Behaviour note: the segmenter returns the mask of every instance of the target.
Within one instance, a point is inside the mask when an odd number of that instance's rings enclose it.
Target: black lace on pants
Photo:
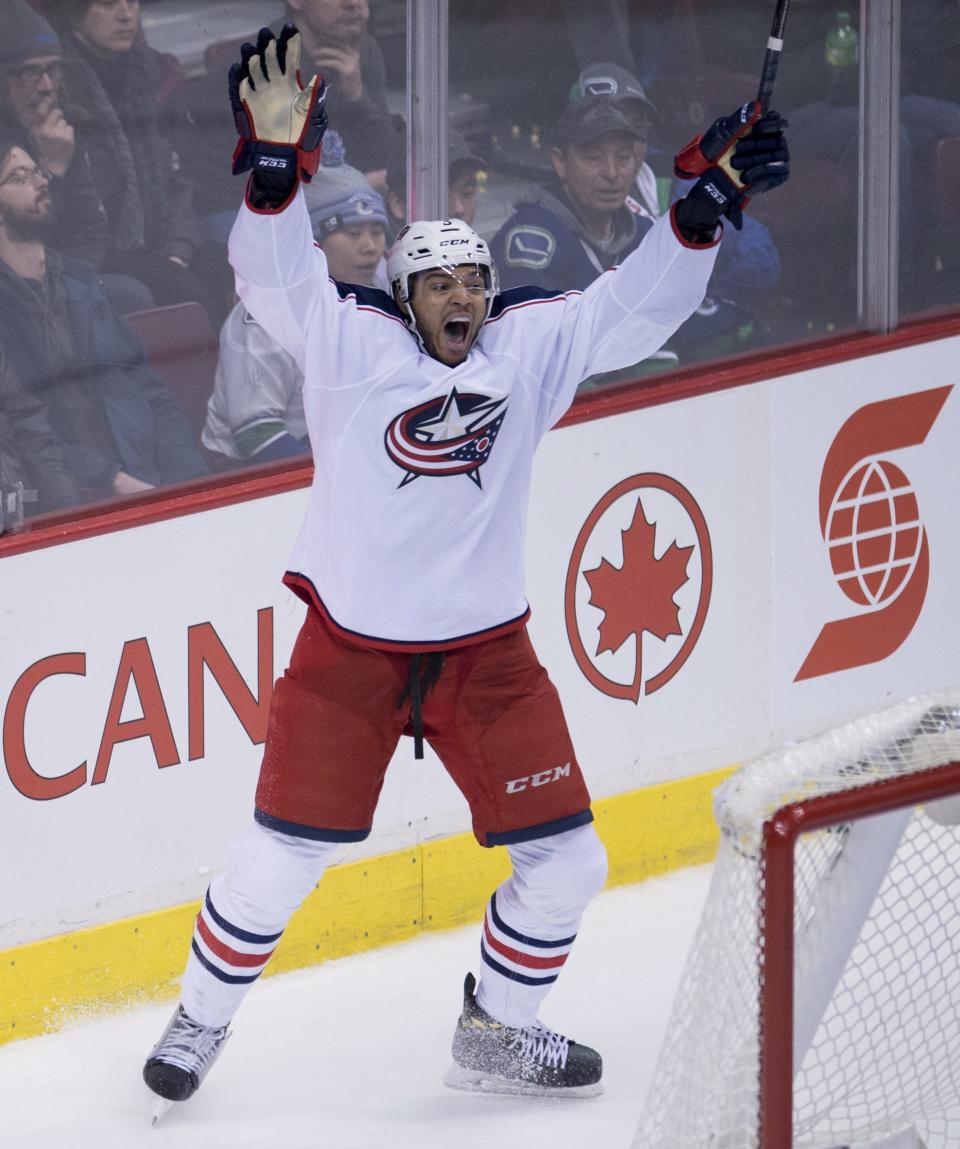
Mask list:
[[[407,680],[397,702],[397,709],[401,708],[409,698],[411,705],[411,721],[413,730],[415,759],[423,759],[422,702],[436,684],[444,667],[445,657],[442,652],[431,652],[424,654],[418,653],[410,654],[409,669]]]

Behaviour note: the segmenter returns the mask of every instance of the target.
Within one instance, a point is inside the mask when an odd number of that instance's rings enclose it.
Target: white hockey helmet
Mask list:
[[[419,339],[421,338],[410,302],[411,292],[411,277],[419,272],[436,269],[450,270],[461,265],[474,264],[483,270],[485,282],[486,312],[488,316],[499,289],[498,277],[487,243],[463,220],[451,219],[440,221],[419,220],[409,223],[398,234],[387,256],[387,277],[396,301],[407,317],[408,324]]]

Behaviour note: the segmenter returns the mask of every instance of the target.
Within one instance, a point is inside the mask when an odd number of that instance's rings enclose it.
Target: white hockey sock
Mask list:
[[[585,907],[606,881],[606,853],[591,824],[551,837],[508,847],[515,872],[493,895],[487,907],[481,944],[481,976],[476,998],[482,1009],[507,1026],[521,1028],[536,1019],[540,1005],[561,971],[575,939]]]
[[[182,983],[182,1004],[189,1017],[203,1025],[219,1027],[230,1021],[248,990],[266,966],[290,918],[321,877],[338,844],[308,840],[279,833],[254,823],[234,846],[226,869],[212,881],[197,917],[190,954]]]

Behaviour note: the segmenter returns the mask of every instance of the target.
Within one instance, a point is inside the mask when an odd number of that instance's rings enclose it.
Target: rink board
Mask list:
[[[767,748],[901,698],[954,684],[959,625],[954,590],[960,580],[957,362],[960,339],[950,337],[562,427],[548,435],[537,458],[529,517],[527,576],[534,645],[560,691],[583,769],[595,797],[638,812],[630,839],[609,840],[615,866],[630,872],[631,854],[647,843],[649,796],[671,782],[701,779]],[[278,582],[307,499],[304,488],[74,540],[58,547],[0,555],[4,773],[0,773],[3,970],[22,987],[0,998],[9,1003],[48,961],[51,1011],[88,998],[72,993],[74,954],[85,946],[105,992],[117,965],[136,991],[139,966],[146,993],[182,967],[193,904],[250,815],[272,681],[284,668],[304,609]],[[334,927],[318,957],[403,937],[424,927],[425,882],[388,876],[421,870],[470,827],[463,800],[432,755],[418,764],[405,738],[390,768],[371,839],[341,851],[336,881],[348,882],[306,931],[321,934],[336,905],[360,906],[371,921]],[[439,924],[457,924],[461,912],[476,914],[501,860],[470,845],[471,894],[451,888]],[[151,935],[150,949],[170,958],[115,957],[106,941],[111,929]],[[364,890],[376,857],[383,886],[401,909],[383,919]],[[682,855],[687,827],[681,821],[671,848]],[[158,914],[177,928],[147,926]]]
[[[460,834],[388,854],[332,867],[290,924],[264,976],[274,975],[408,939],[424,932],[479,922],[491,891],[510,871],[505,850],[481,850],[471,835]],[[189,903],[46,939],[0,953],[0,1043],[55,1031],[76,1017],[176,995],[200,902]],[[620,885],[713,859],[717,836],[711,813],[711,793],[727,773],[722,771],[598,801],[595,808],[596,825],[610,856],[609,886]]]

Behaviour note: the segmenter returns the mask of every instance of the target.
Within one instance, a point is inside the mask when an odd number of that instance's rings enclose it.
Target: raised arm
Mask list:
[[[595,280],[581,296],[568,297],[555,328],[553,360],[545,378],[553,384],[543,389],[543,427],[548,427],[566,411],[580,381],[592,374],[631,367],[659,348],[702,302],[713,269],[724,218],[737,230],[743,226],[742,212],[751,197],[781,185],[789,176],[789,155],[784,133],[787,123],[774,111],[761,116],[759,103],[750,102],[731,115],[717,120],[706,133],[692,141],[675,158],[677,175],[697,179],[685,197],[674,204],[668,215],[659,221],[621,266]]]
[[[521,338],[515,348],[529,361],[533,373],[541,380],[539,426],[544,432],[567,411],[582,380],[596,374],[624,369],[640,363],[660,348],[701,303],[715,262],[717,240],[704,244],[689,244],[677,230],[674,208],[669,215],[662,217],[620,266],[601,275],[583,291],[558,296],[538,307],[518,308],[518,323],[541,328],[536,338]]]

